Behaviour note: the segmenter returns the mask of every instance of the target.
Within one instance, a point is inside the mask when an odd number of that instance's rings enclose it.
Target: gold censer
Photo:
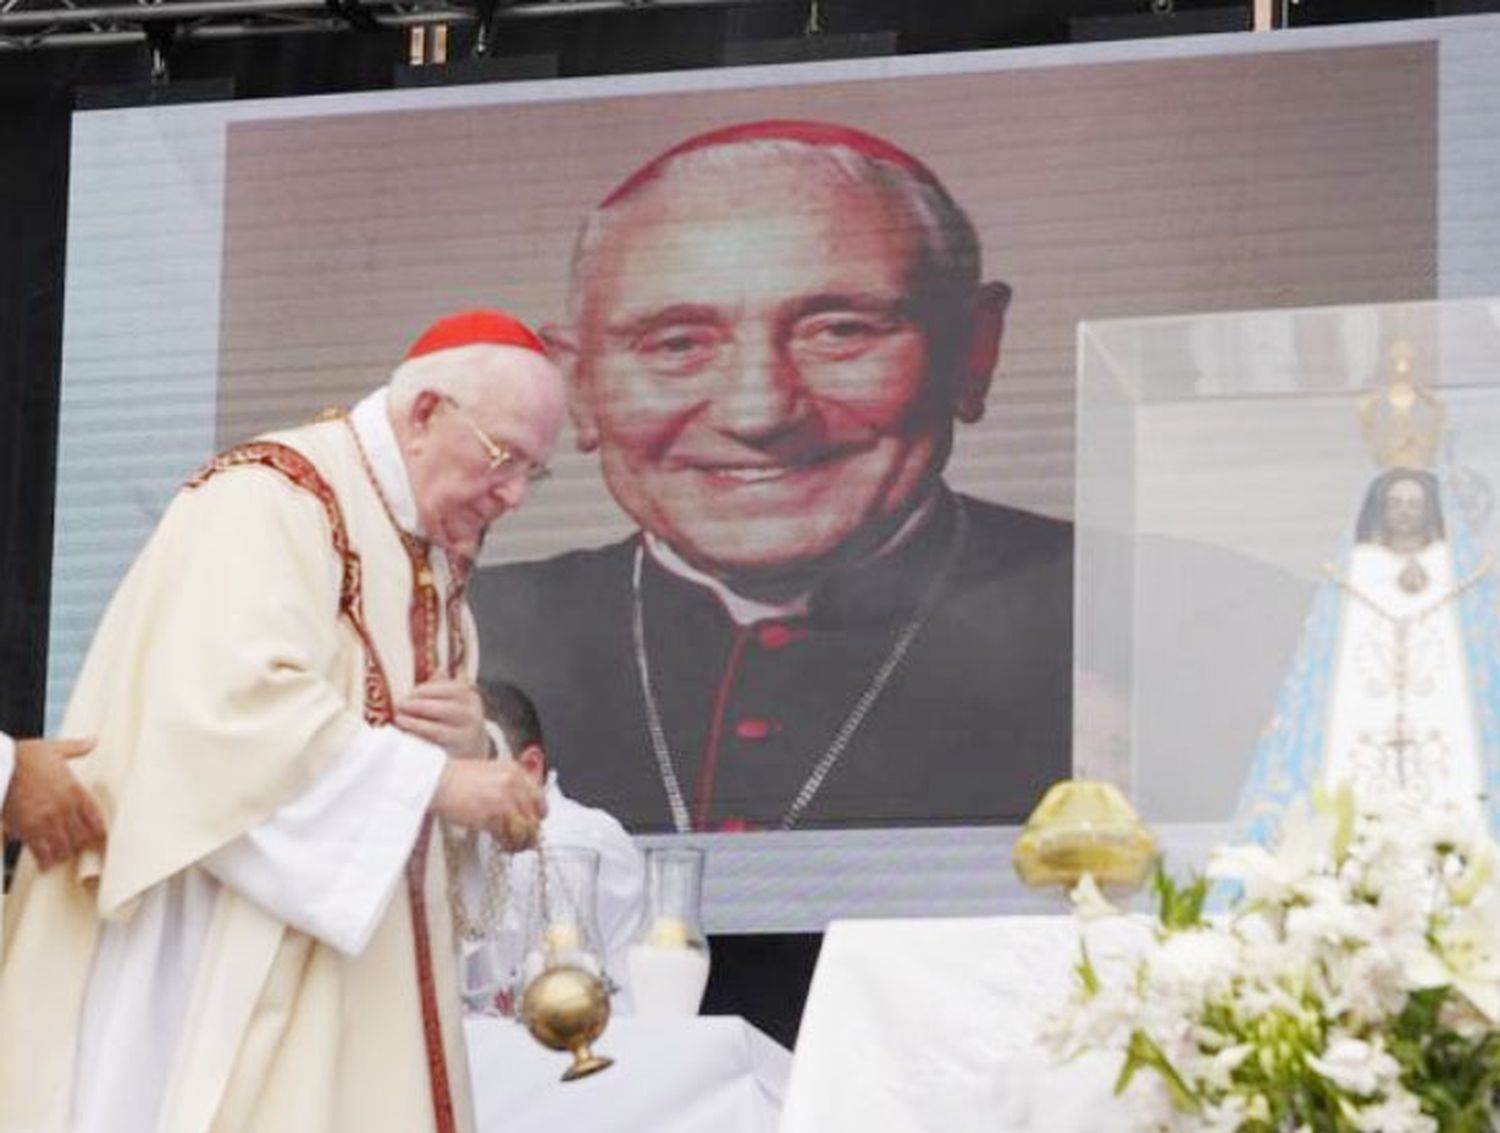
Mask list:
[[[612,1065],[612,1059],[594,1054],[590,1044],[603,1033],[610,1017],[610,1003],[605,982],[598,976],[574,965],[547,968],[528,984],[522,997],[520,1016],[532,1036],[548,1049],[571,1052],[574,1061],[562,1074],[562,1081],[571,1081],[588,1076]]]

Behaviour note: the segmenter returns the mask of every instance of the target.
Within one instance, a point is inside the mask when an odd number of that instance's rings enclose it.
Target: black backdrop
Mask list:
[[[64,280],[70,115],[76,97],[91,88],[143,82],[148,69],[144,47],[14,51],[0,47],[0,728],[12,734],[35,734],[43,716]],[[1076,38],[1202,30],[1202,21],[1174,18],[1208,14],[1226,29],[1247,24],[1250,0],[1021,0],[1003,4],[977,0],[824,0],[821,21],[828,34],[893,31],[897,50],[910,53],[1063,42]],[[651,9],[499,22],[496,44],[500,55],[553,54],[564,77],[715,66],[724,63],[729,43],[799,35],[808,20],[805,0],[738,7]],[[171,54],[171,78],[180,81],[233,78],[236,97],[274,97],[389,87],[406,53],[404,32],[374,31],[185,43]],[[820,940],[816,935],[715,936],[714,965],[704,1010],[744,1015],[786,1044],[792,1044]],[[1500,8],[1494,0],[1384,0],[1376,7],[1339,0],[1304,0],[1291,10],[1302,23],[1419,16]],[[449,55],[461,59],[469,33],[459,28]]]

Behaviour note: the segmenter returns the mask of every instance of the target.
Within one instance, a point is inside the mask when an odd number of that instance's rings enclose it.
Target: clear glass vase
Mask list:
[[[460,990],[466,1008],[469,1012],[483,1015],[508,1017],[514,1014],[516,986],[521,956],[519,932],[498,929],[479,940],[462,943],[460,947]]]
[[[531,854],[533,876],[516,888],[524,889],[527,909],[524,958],[521,977],[523,987],[549,968],[568,966],[579,968],[604,980],[608,989],[609,979],[605,967],[605,952],[597,916],[597,901],[600,855],[596,850],[579,847],[544,848],[537,854]]]
[[[699,1011],[710,968],[709,946],[702,927],[701,908],[705,857],[702,850],[687,848],[653,848],[646,852],[646,906],[640,927],[627,953],[627,972],[635,1014],[642,1016],[693,1016]]]

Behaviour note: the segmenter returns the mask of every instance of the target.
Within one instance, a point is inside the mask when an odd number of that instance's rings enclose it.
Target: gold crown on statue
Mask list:
[[[1403,337],[1391,346],[1391,379],[1385,386],[1368,392],[1359,398],[1357,408],[1361,431],[1378,464],[1383,468],[1429,468],[1434,462],[1446,420],[1446,407],[1439,396],[1412,377],[1412,366],[1415,350],[1411,342]]]

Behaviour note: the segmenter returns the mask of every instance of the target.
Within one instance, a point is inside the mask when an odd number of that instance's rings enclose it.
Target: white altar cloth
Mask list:
[[[1120,1061],[1092,1056],[1058,1068],[1036,1041],[1038,1023],[1068,1000],[1079,955],[1078,924],[1068,915],[972,919],[834,921],[827,932],[802,1020],[780,1133],[947,1133],[959,1129],[983,1129],[996,1133],[1121,1133],[1129,1128],[1127,1109],[1111,1092]],[[1135,954],[1151,942],[1149,922],[1138,918],[1109,918],[1085,926],[1091,955],[1098,963]]]
[[[543,1049],[517,1023],[504,1019],[470,1016],[465,1022],[479,1133],[557,1133],[560,1129],[595,1133],[775,1133],[792,1057],[784,1048],[740,1018],[724,1016],[666,1019],[615,1018],[593,1049],[616,1060],[614,1067],[572,1084],[559,1081],[569,1057]]]

